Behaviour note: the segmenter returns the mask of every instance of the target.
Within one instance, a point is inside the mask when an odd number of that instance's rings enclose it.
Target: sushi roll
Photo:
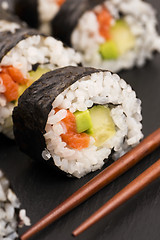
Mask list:
[[[24,225],[29,226],[30,224],[30,220],[26,215],[26,210],[24,209],[20,209],[20,203],[17,197],[10,187],[10,184],[8,180],[5,176],[3,172],[0,170],[0,239],[13,240],[15,240],[18,236],[18,227],[22,227]]]
[[[28,86],[29,86],[38,78],[44,73],[59,67],[63,67],[69,65],[75,66],[80,63],[81,59],[79,54],[75,53],[73,49],[65,47],[62,42],[58,41],[54,38],[45,36],[39,33],[38,31],[25,27],[17,22],[11,22],[9,18],[6,23],[6,20],[0,18],[0,131],[9,137],[14,138],[12,129],[13,125],[12,120],[12,112],[14,107],[17,103],[18,98]]]
[[[156,30],[157,22],[155,12],[151,5],[144,1],[140,0],[103,0],[99,1],[87,0],[69,0],[64,3],[59,12],[53,20],[52,25],[54,36],[69,44],[82,54],[83,61],[83,65],[86,66],[96,67],[110,70],[116,72],[124,69],[128,69],[136,66],[140,67],[144,65],[147,59],[151,59],[155,51],[160,52],[160,37]]]
[[[132,147],[138,144],[143,135],[141,131],[142,127],[141,120],[142,120],[141,111],[141,101],[136,98],[136,94],[128,84],[117,75],[106,70],[102,70],[91,68],[69,66],[64,68],[54,70],[45,74],[28,88],[18,100],[18,106],[16,106],[13,113],[14,131],[15,137],[20,149],[31,157],[40,161],[46,161],[50,164],[54,165],[67,174],[79,178],[90,172],[100,169],[104,164],[105,160],[111,155],[115,160],[122,155]]]

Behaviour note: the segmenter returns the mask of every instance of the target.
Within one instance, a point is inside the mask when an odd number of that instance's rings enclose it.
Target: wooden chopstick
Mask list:
[[[104,187],[111,182],[131,168],[143,158],[152,152],[160,146],[160,128],[154,132],[146,138],[138,145],[115,162],[108,167],[95,177],[83,186],[78,190],[44,217],[21,236],[21,240],[26,240],[33,236],[52,223],[79,205]]]
[[[160,159],[141,174],[124,188],[112,198],[98,210],[93,214],[86,220],[77,228],[72,232],[73,236],[77,236],[86,230],[94,224],[113,211],[135,195],[155,180],[160,177]]]

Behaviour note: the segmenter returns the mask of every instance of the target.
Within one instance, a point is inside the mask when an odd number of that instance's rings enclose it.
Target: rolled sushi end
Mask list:
[[[82,54],[83,62],[83,66],[91,66],[93,67],[107,69],[111,71],[116,72],[122,69],[128,69],[136,65],[140,67],[145,63],[147,59],[151,59],[152,55],[156,51],[160,52],[160,37],[157,31],[156,25],[157,23],[155,12],[151,5],[141,0],[133,1],[123,1],[108,0],[102,3],[104,4],[98,5],[91,10],[84,13],[78,21],[77,25],[74,29],[70,37],[72,46]]]
[[[90,172],[100,169],[104,164],[106,159],[109,157],[112,151],[115,153],[111,156],[116,159],[122,155],[132,147],[138,144],[143,135],[141,131],[142,127],[141,120],[142,120],[141,111],[141,102],[138,98],[137,100],[135,92],[117,75],[106,71],[102,72],[97,72],[81,78],[56,97],[52,104],[52,108],[48,116],[44,135],[46,147],[42,153],[42,157],[46,160],[52,158],[55,165],[60,169],[68,174],[79,178]]]

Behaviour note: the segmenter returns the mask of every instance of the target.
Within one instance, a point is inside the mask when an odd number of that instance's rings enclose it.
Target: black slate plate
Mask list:
[[[0,167],[4,170],[11,182],[13,187],[21,202],[23,208],[26,208],[33,224],[64,200],[80,187],[96,175],[98,172],[90,174],[80,180],[67,178],[54,173],[42,165],[36,165],[25,155],[19,151],[15,143],[0,135]],[[157,180],[132,199],[77,238],[77,240],[160,240],[160,180]],[[72,230],[76,227],[91,214],[143,171],[153,163],[160,158],[160,148],[147,157],[140,163],[94,196],[86,202],[56,222],[39,234],[31,239],[36,240],[70,240],[74,239],[71,235]],[[131,71],[122,72],[120,75],[129,83],[130,83],[143,103],[143,130],[145,137],[160,126],[160,55],[156,55],[153,61],[146,64],[144,68],[140,69],[135,68]],[[160,11],[160,4],[159,0],[148,1],[153,4],[157,11]],[[26,229],[22,229],[19,233],[23,233]]]

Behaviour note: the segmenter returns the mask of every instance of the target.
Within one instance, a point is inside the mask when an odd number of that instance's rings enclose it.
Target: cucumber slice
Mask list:
[[[133,34],[130,29],[129,25],[124,21],[126,20],[117,20],[115,24],[115,25],[112,26],[110,30],[110,34],[111,38],[115,43],[117,47],[119,54],[119,55],[123,55],[125,53],[129,50],[133,48],[134,48],[135,44],[135,38]]]
[[[95,145],[99,147],[100,146],[108,139],[115,135],[116,131],[115,129],[115,125],[112,118],[111,119],[110,109],[106,106],[99,105],[95,106],[90,109],[89,110],[93,126],[91,130],[92,130],[91,136],[93,136],[95,140]]]
[[[44,74],[50,71],[50,69],[46,68],[44,68],[38,67],[36,71],[33,71],[29,72],[29,74],[30,78],[33,82],[37,80]]]

